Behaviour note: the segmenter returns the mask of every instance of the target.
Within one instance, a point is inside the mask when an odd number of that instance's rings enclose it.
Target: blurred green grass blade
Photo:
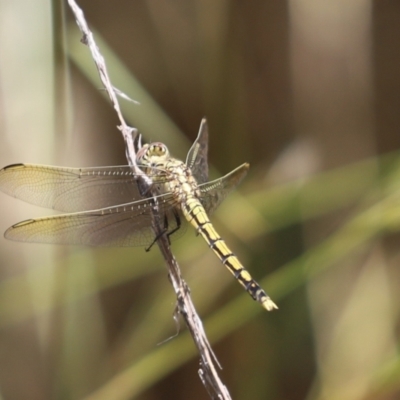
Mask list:
[[[364,400],[371,400],[383,398],[395,398],[398,393],[400,389],[400,382],[399,378],[400,374],[400,358],[397,353],[393,358],[389,360],[380,367],[371,378],[372,386],[368,396]]]
[[[377,190],[381,190],[383,186],[394,186],[395,190],[400,180],[396,177],[400,170],[398,166],[399,152],[393,152],[380,157],[374,157],[349,165],[312,176],[301,181],[296,181],[270,188],[262,188],[245,197],[259,210],[266,220],[271,231],[340,209],[363,200]]]
[[[1,299],[0,304],[0,327],[21,322],[26,319],[34,317],[50,311],[59,306],[70,304],[81,300],[88,296],[94,295],[100,290],[112,287],[127,281],[141,278],[160,269],[159,265],[155,262],[156,252],[143,254],[148,258],[142,262],[138,262],[138,257],[132,262],[131,250],[120,250],[117,257],[115,251],[100,249],[101,257],[96,257],[97,280],[96,287],[92,286],[82,287],[80,291],[68,297],[63,296],[59,293],[55,298],[47,298],[33,310],[30,303],[32,299],[21,294],[29,292],[29,286],[41,287],[46,286],[48,277],[52,276],[55,266],[61,274],[64,269],[85,268],[86,259],[93,256],[90,250],[74,252],[64,258],[58,260],[57,264],[32,266],[29,277],[24,274],[3,280],[0,284]],[[116,264],[119,268],[112,268]]]
[[[133,398],[183,364],[193,357],[195,350],[191,337],[185,333],[165,344],[160,345],[153,351],[134,364],[118,374],[106,384],[90,395],[85,398],[85,400],[107,400],[111,399],[120,400]]]
[[[390,165],[398,157],[398,153],[393,153],[379,159],[375,157],[344,167],[321,173],[299,181],[295,181],[269,188],[265,188],[254,180],[248,183],[247,187],[257,186],[257,190],[243,196],[235,192],[221,205],[216,214],[216,218],[244,242],[253,240],[262,235],[298,223],[341,209],[358,202],[377,190],[382,184],[380,177],[381,164],[385,166]],[[236,215],[239,208],[242,218],[231,218],[232,215]]]

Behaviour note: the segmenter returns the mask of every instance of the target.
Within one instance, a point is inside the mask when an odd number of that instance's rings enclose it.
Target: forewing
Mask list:
[[[155,237],[152,227],[152,221],[151,206],[148,200],[144,200],[128,204],[103,209],[28,220],[19,223],[6,230],[5,238],[17,241],[41,243],[118,247],[149,246],[154,242]],[[178,221],[169,203],[163,203],[159,208],[163,226],[169,233],[178,227]],[[173,238],[179,237],[184,231],[184,222],[181,218],[182,227],[173,234]],[[160,196],[161,201],[167,200]]]
[[[109,207],[132,202],[141,199],[133,172],[129,166],[121,166],[90,168],[66,168],[40,165],[22,164],[16,164],[3,168],[0,172],[0,190],[12,196],[32,204],[65,212],[71,212],[84,211]]]
[[[201,193],[200,201],[207,212],[209,214],[213,213],[221,203],[227,196],[241,181],[247,173],[249,168],[249,164],[245,163],[229,173],[223,177],[210,182],[205,183],[199,186]]]
[[[190,168],[199,185],[208,181],[208,127],[207,122],[205,118],[203,118],[200,127],[198,135],[195,141],[191,147],[187,155],[186,161],[186,165]]]

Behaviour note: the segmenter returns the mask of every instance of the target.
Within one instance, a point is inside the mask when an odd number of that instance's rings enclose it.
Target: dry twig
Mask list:
[[[183,318],[191,334],[200,355],[200,365],[199,374],[202,382],[212,399],[222,399],[227,400],[231,398],[226,387],[219,378],[217,370],[220,367],[212,350],[204,330],[202,322],[196,311],[190,295],[190,290],[181,275],[179,266],[171,251],[167,236],[163,234],[162,225],[159,220],[159,214],[157,208],[157,202],[154,200],[153,215],[153,226],[156,238],[158,237],[157,243],[168,267],[168,271],[170,279],[177,297],[177,311]],[[117,91],[112,84],[108,75],[105,61],[96,44],[92,33],[89,29],[82,10],[74,0],[68,0],[69,5],[74,15],[79,28],[83,34],[82,42],[88,46],[99,73],[102,82],[108,94],[120,121],[121,125],[118,127],[121,131],[126,144],[126,153],[128,162],[135,174],[141,177],[139,184],[149,187],[151,180],[136,166],[136,153],[134,144],[138,134],[137,129],[128,126],[124,119],[118,102]]]

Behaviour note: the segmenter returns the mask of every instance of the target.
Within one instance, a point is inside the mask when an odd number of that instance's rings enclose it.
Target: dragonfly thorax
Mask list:
[[[159,194],[168,193],[173,197],[176,203],[184,202],[189,197],[196,197],[200,195],[197,182],[188,166],[183,162],[170,156],[168,148],[165,144],[158,142],[144,145],[137,153],[137,162],[139,167],[147,174],[151,177],[153,183],[153,187]]]

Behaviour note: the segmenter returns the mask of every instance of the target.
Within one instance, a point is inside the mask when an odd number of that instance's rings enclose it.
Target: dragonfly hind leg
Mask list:
[[[167,231],[167,235],[169,243],[170,245],[170,236],[174,234],[176,232],[181,228],[181,220],[179,215],[177,211],[175,210],[173,210],[174,218],[175,218],[176,226],[175,228],[168,232]],[[168,224],[168,221],[167,222]]]
[[[144,251],[149,252],[153,246],[162,236],[166,234],[168,239],[169,244],[171,244],[170,237],[173,234],[178,231],[181,227],[181,222],[179,214],[174,209],[173,214],[176,223],[176,227],[170,231],[168,231],[168,227],[169,223],[168,218],[166,214],[164,216],[164,226],[162,232],[159,233],[151,243]]]

